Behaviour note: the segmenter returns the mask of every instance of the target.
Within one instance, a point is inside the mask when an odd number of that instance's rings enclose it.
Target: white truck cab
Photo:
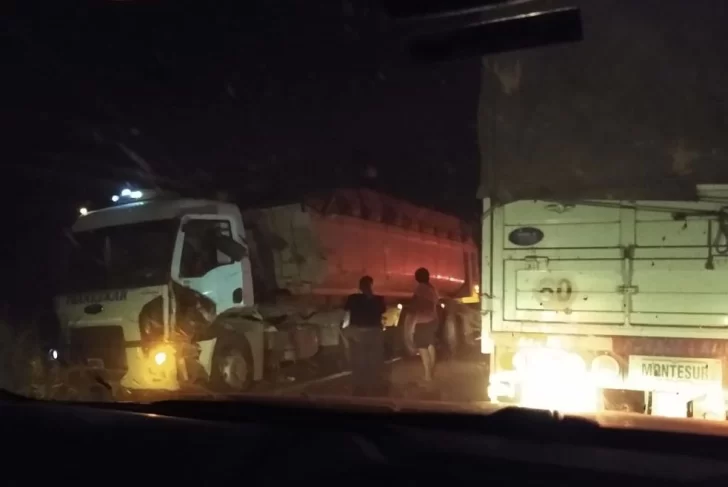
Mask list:
[[[233,204],[126,191],[113,207],[82,213],[70,231],[71,249],[63,294],[56,298],[55,307],[62,325],[66,348],[61,355],[74,366],[103,371],[104,379],[128,389],[178,390],[184,380],[209,382],[224,390],[243,390],[262,374],[263,346],[263,325],[243,312],[253,305],[253,284],[245,241],[245,231],[239,209]]]

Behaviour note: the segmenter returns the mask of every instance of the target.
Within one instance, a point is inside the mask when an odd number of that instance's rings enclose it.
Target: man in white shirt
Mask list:
[[[415,273],[415,279],[418,283],[412,299],[411,308],[415,316],[415,326],[413,340],[422,362],[424,370],[424,378],[425,382],[431,382],[436,361],[435,348],[435,339],[439,324],[437,309],[439,298],[437,291],[429,282],[429,271],[425,268],[419,268]]]

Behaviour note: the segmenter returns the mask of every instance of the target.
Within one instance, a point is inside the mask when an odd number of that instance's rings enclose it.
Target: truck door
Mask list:
[[[239,232],[234,227],[234,223],[231,219],[218,215],[188,215],[183,220],[175,249],[172,268],[172,276],[175,281],[186,287],[194,290],[212,300],[216,305],[216,313],[218,314],[234,306],[242,305],[243,297],[243,267],[240,262],[221,251],[216,243],[216,238],[227,237],[237,241]]]
[[[728,328],[728,256],[726,252],[726,236],[721,234],[722,227],[716,216],[682,215],[678,212],[636,210],[634,258],[631,263],[631,289],[630,324],[652,329],[660,326],[701,329],[704,334],[707,328],[712,328],[717,332],[719,328]],[[676,206],[677,202],[650,202],[651,206]],[[680,203],[681,208],[701,205],[701,203]]]
[[[493,329],[505,331],[537,331],[547,333],[599,333],[627,325],[642,329],[638,333],[645,336],[665,336],[665,332],[682,335],[685,329],[700,329],[701,336],[725,337],[728,325],[728,244],[717,216],[708,214],[718,208],[707,203],[685,202],[627,202],[621,207],[613,201],[601,206],[593,204],[562,205],[539,201],[523,201],[509,204],[494,213],[493,262],[493,295],[502,295],[502,301],[494,300]]]
[[[605,328],[624,325],[625,319],[622,290],[624,283],[622,241],[625,237],[619,209],[577,205],[559,205],[542,201],[518,201],[494,211],[493,257],[493,331],[521,331],[551,333],[577,333],[589,326],[595,332]]]

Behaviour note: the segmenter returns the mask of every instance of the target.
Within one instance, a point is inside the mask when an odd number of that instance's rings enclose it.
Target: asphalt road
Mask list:
[[[488,365],[478,354],[441,360],[437,366],[433,384],[425,385],[421,379],[423,375],[422,366],[418,357],[409,357],[395,360],[389,364],[390,398],[413,400],[429,400],[449,402],[464,402],[487,401],[487,385]],[[300,384],[292,383],[279,388],[276,392],[283,395],[293,395],[347,397],[351,395],[351,375],[346,372],[315,380],[307,381]]]
[[[423,370],[419,357],[397,357],[388,361],[388,378],[390,382],[388,398],[394,399],[418,401],[426,400],[466,404],[481,403],[487,401],[488,360],[477,349],[461,353],[456,357],[446,357],[443,352],[437,365],[433,382],[426,385],[423,380]],[[291,365],[281,370],[281,376],[275,381],[264,380],[256,384],[247,394],[262,396],[270,395],[283,396],[334,397],[348,398],[352,396],[351,375],[349,371],[336,372],[337,368],[318,365],[314,360]],[[157,392],[144,394],[138,393],[118,400],[127,400],[147,402],[169,399],[220,399],[231,395],[213,393],[203,387],[191,387],[182,392],[168,393]]]

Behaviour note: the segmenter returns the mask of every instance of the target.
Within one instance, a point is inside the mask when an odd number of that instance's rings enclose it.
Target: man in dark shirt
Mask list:
[[[386,388],[382,320],[382,316],[386,309],[384,299],[373,293],[373,279],[369,276],[365,276],[360,279],[359,284],[360,293],[349,295],[346,301],[345,308],[348,315],[348,323],[345,322],[344,335],[349,345],[353,388],[353,394],[359,396],[367,396],[386,395]]]

